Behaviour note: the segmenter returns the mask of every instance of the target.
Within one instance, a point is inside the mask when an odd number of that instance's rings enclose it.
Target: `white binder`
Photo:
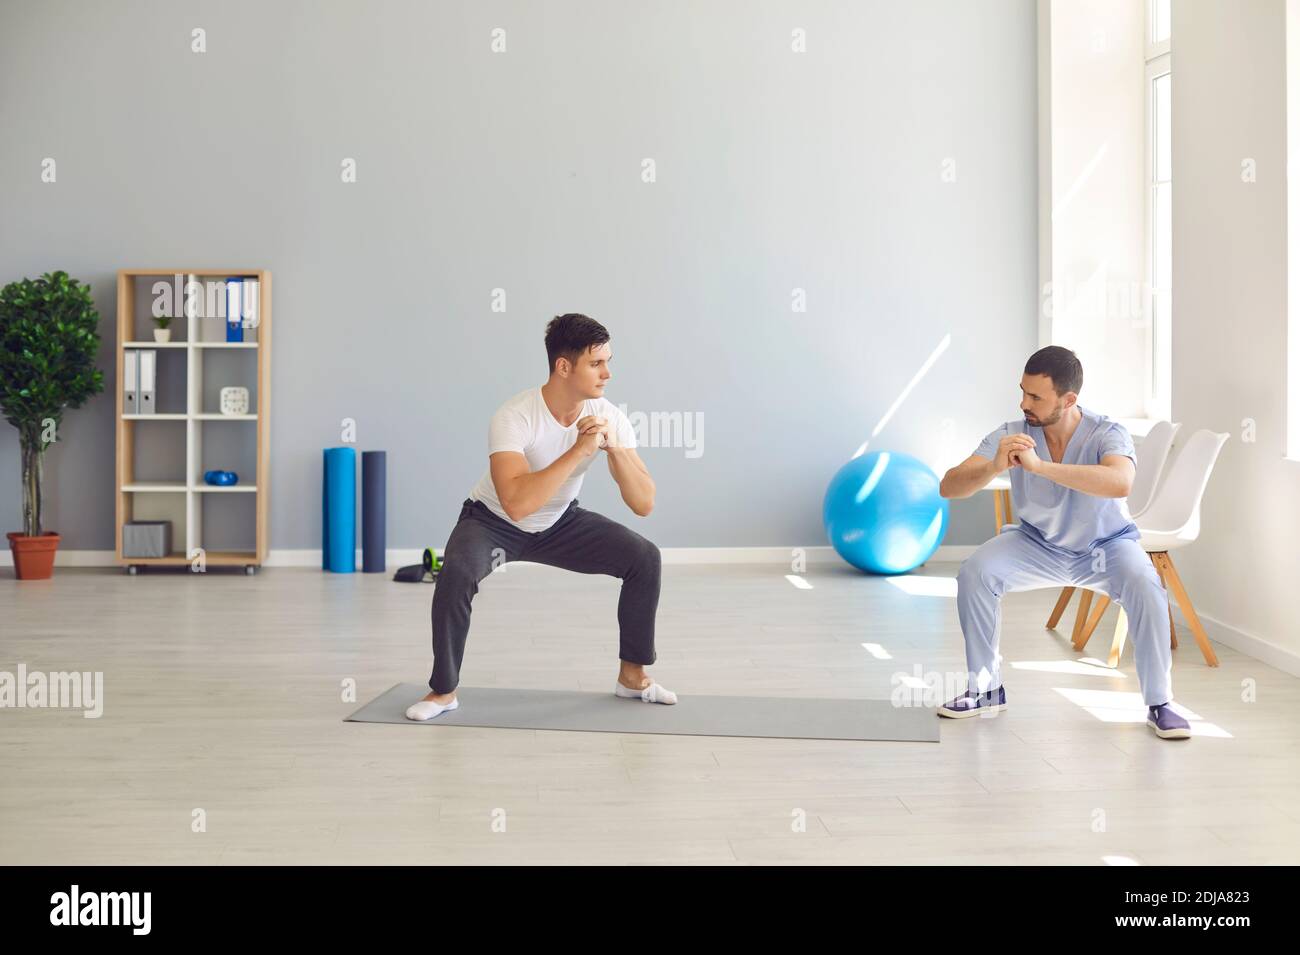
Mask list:
[[[157,353],[155,349],[147,349],[139,351],[139,414],[155,414],[155,385],[156,357]]]
[[[124,353],[123,382],[123,413],[129,415],[138,413],[138,354],[135,350],[127,349]]]
[[[227,278],[226,283],[226,329],[225,340],[231,341],[231,325],[239,326],[241,321],[242,305],[242,281],[238,278]]]
[[[259,323],[258,307],[259,289],[259,280],[255,278],[243,278],[242,283],[242,326],[245,330],[244,340],[249,341],[255,338],[254,332]]]

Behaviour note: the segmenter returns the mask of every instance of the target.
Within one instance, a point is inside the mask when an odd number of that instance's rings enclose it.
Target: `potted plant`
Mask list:
[[[43,453],[55,440],[65,407],[78,407],[103,389],[103,373],[95,365],[100,339],[97,331],[98,317],[89,289],[60,270],[34,280],[24,279],[0,289],[0,413],[19,430],[23,481],[23,531],[7,533],[18,579],[49,579],[60,535],[42,530]]]
[[[166,343],[170,341],[170,332],[169,325],[172,320],[171,316],[164,315],[162,316],[154,316],[153,319],[157,326],[154,330],[154,337],[156,342],[161,343]]]

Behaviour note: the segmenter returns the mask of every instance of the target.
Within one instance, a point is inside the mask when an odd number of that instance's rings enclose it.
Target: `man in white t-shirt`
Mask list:
[[[550,372],[546,384],[516,394],[496,411],[489,426],[489,467],[466,501],[446,546],[445,561],[437,580],[432,607],[434,666],[429,685],[432,692],[406,710],[408,719],[425,720],[459,707],[456,693],[469,628],[472,600],[481,581],[505,561],[527,560],[588,574],[605,574],[623,579],[618,609],[620,670],[614,693],[652,703],[676,703],[676,696],[651,680],[643,668],[655,662],[654,627],[660,588],[660,551],[653,543],[620,524],[576,505],[585,473],[602,450],[625,503],[639,517],[651,513],[656,487],[635,449],[635,433],[626,415],[605,397],[611,354],[607,329],[586,315],[571,313],[553,318],[544,334]]]

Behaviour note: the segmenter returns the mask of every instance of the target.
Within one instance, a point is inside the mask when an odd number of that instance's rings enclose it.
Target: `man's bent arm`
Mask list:
[[[940,497],[954,499],[967,498],[985,487],[999,472],[994,461],[977,455],[972,455],[965,461],[947,471],[940,483]]]
[[[1131,490],[1135,469],[1132,460],[1123,455],[1106,455],[1098,465],[1071,465],[1042,460],[1037,473],[1063,486],[1094,496],[1110,498],[1126,498]]]
[[[540,509],[558,490],[588,453],[589,443],[580,441],[545,468],[535,472],[530,472],[526,457],[520,452],[498,452],[490,455],[491,476],[500,502],[508,517],[514,521],[520,521]]]
[[[648,469],[633,448],[606,448],[609,459],[610,472],[619,487],[623,500],[634,513],[642,517],[648,516],[653,509],[655,498],[655,483],[649,474]]]

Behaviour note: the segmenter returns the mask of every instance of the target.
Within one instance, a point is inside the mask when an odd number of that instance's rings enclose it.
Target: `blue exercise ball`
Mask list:
[[[924,463],[909,455],[877,450],[852,459],[837,472],[826,491],[823,508],[824,525],[831,544],[843,560],[864,571],[879,574],[904,574],[928,560],[937,548],[946,530],[949,513],[948,501],[939,495],[939,478]]]

